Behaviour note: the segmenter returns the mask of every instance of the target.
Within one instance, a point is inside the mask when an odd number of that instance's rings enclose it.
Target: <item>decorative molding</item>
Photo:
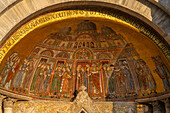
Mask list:
[[[142,99],[137,99],[136,102],[141,103],[145,102],[149,102],[150,101],[151,102],[159,100],[162,100],[170,97],[170,93],[169,93],[155,97]]]
[[[17,100],[16,99],[8,98],[4,100],[4,108],[13,108],[13,102],[14,104]]]
[[[5,98],[7,97],[5,96],[0,94],[0,101],[1,101]]]
[[[90,97],[89,97],[87,92],[85,91],[86,87],[82,85],[81,90],[83,90],[79,92],[76,98],[73,102],[57,101],[48,101],[44,100],[42,101],[38,100],[32,101],[20,101],[15,103],[14,106],[14,112],[17,113],[33,113],[31,112],[38,113],[49,113],[53,112],[66,113],[81,113],[82,110],[88,113],[94,113],[98,112],[103,113],[109,113],[113,111],[113,102],[93,102]]]
[[[32,100],[32,97],[27,96],[29,95],[25,96],[20,94],[20,95],[7,91],[3,90],[5,89],[0,89],[0,94],[2,94],[6,96],[6,97],[17,98],[19,100]]]
[[[13,0],[13,2],[10,1],[12,0],[6,0],[6,2],[10,2],[12,3],[7,3],[9,4],[5,7],[3,7],[5,8],[0,11],[0,17],[2,15],[8,10],[20,2],[24,0]]]

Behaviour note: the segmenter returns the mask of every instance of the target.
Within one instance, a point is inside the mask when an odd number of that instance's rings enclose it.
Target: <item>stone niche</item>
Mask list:
[[[100,102],[92,101],[88,94],[85,90],[86,90],[86,87],[84,86],[81,87],[81,92],[79,92],[77,96],[73,102],[57,101],[41,101],[37,100],[31,101],[19,101],[14,104],[14,113],[115,113],[124,112],[131,113],[136,112],[136,104],[133,102]]]

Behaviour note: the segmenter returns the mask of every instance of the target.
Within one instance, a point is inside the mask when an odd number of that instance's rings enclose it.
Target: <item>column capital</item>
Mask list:
[[[169,113],[170,111],[170,99],[168,98],[161,100],[163,101],[165,105],[166,113]]]
[[[170,103],[170,99],[168,98],[161,100],[163,102],[166,104],[166,103]]]
[[[18,100],[11,98],[6,98],[8,99],[4,99],[4,108],[11,107],[12,108],[13,107],[13,103],[14,103]]]
[[[157,100],[157,101],[152,102],[153,109],[153,113],[161,113],[161,106],[160,101]]]
[[[0,94],[0,101],[1,103],[3,99],[7,97],[5,96]]]

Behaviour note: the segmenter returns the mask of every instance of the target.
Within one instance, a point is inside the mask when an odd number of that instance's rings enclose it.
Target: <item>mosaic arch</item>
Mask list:
[[[53,27],[45,29],[48,34],[43,37],[43,32],[36,35],[36,29],[22,39],[27,41],[25,47],[22,40],[15,45],[15,49],[10,50],[2,62],[0,68],[0,81],[1,89],[11,92],[25,95],[41,99],[64,99],[69,100],[74,97],[74,92],[79,92],[79,88],[83,85],[88,89],[86,91],[92,99],[99,100],[130,99],[142,98],[156,96],[162,94],[168,93],[170,88],[170,83],[169,65],[166,61],[166,59],[157,47],[149,40],[133,28],[129,26],[119,28],[119,25],[112,27],[108,20],[106,20],[104,25],[102,19],[97,21],[89,18],[90,19],[76,19],[71,22],[69,20],[64,22],[70,24],[64,24],[61,28],[59,23],[52,25]],[[32,39],[38,35],[40,35],[38,39],[33,42],[27,37],[31,36]],[[27,46],[32,43],[37,43],[32,47],[28,48]],[[147,44],[141,47],[143,40]],[[52,30],[56,32],[49,33],[48,29]],[[57,31],[53,30],[55,25],[58,30]],[[40,32],[44,29],[40,27]],[[25,51],[29,49],[29,53]],[[144,46],[149,45],[148,48]],[[135,36],[131,35],[134,33]]]

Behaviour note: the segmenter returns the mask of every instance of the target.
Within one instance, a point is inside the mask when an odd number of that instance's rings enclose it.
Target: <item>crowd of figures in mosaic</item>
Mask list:
[[[70,33],[71,29],[70,27],[63,28],[63,29],[56,33],[50,34],[44,41],[37,44],[37,45],[27,58],[22,62],[20,62],[20,57],[17,52],[12,53],[6,61],[3,67],[0,72],[0,79],[1,87],[5,88],[9,90],[16,91],[39,96],[55,98],[72,98],[75,91],[79,91],[79,87],[83,85],[87,88],[87,92],[92,99],[102,99],[106,98],[109,99],[123,97],[131,97],[141,95],[148,95],[156,93],[156,83],[153,77],[152,73],[150,69],[144,60],[140,58],[134,47],[132,43],[127,43],[123,36],[114,32],[111,28],[105,26],[101,28],[101,33],[97,33],[96,25],[89,21],[85,21],[79,24],[78,24],[74,32],[75,33]],[[155,63],[156,68],[154,71],[159,75],[163,82],[165,88],[167,91],[170,87],[169,82],[169,72],[165,64],[164,64],[159,56],[153,57],[152,58]]]

